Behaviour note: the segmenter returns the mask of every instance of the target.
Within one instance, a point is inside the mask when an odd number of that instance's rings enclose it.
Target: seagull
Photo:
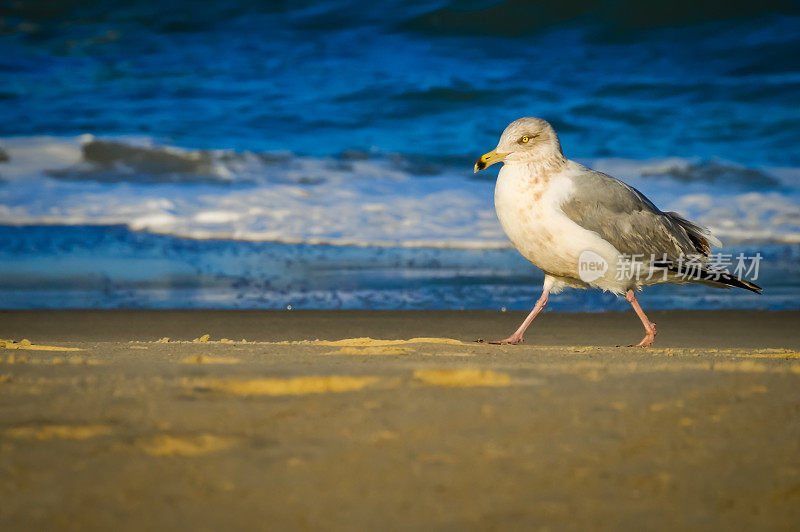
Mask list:
[[[494,164],[502,162],[495,189],[495,209],[504,232],[522,255],[545,273],[542,293],[529,315],[512,335],[502,340],[487,342],[494,344],[518,344],[532,321],[547,304],[549,294],[561,292],[564,288],[599,289],[625,297],[641,320],[646,336],[635,346],[648,348],[656,337],[656,326],[646,317],[634,294],[646,286],[663,283],[701,283],[722,288],[737,287],[760,293],[760,287],[709,264],[711,246],[721,247],[721,242],[706,229],[673,212],[663,212],[636,189],[612,177],[565,158],[556,132],[548,122],[540,118],[524,117],[509,124],[502,134],[496,148],[480,157],[473,168],[476,173]]]

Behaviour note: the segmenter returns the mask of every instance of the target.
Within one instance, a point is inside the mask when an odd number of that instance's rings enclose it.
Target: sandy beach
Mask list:
[[[474,339],[503,337],[514,329],[525,313],[478,311],[120,311],[0,311],[0,413],[0,528],[68,530],[261,529],[662,529],[798,529],[800,516],[800,312],[714,311],[663,311],[650,314],[660,330],[655,349],[615,347],[638,341],[643,333],[634,313],[567,314],[545,313],[530,330],[524,346],[481,346]]]

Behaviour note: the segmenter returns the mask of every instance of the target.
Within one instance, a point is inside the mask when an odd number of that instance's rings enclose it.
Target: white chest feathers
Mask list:
[[[584,229],[568,218],[559,207],[571,194],[573,185],[568,172],[540,172],[534,165],[520,164],[506,164],[500,171],[495,190],[495,207],[501,226],[513,244],[523,256],[548,274],[559,277],[578,279],[579,258],[585,250],[591,250],[611,260],[616,260],[616,250],[595,233]]]

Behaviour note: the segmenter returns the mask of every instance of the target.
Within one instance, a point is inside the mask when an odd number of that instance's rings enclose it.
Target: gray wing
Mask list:
[[[578,169],[570,175],[574,185],[574,193],[561,206],[564,213],[573,221],[585,229],[596,232],[624,255],[642,254],[646,257],[653,255],[660,258],[666,254],[667,258],[674,259],[681,255],[708,255],[710,248],[709,240],[719,246],[718,241],[705,229],[672,212],[662,212],[638,190],[608,175],[577,165]]]

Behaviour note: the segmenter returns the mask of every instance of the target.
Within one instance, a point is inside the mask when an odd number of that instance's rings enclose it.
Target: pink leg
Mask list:
[[[540,297],[537,301],[533,309],[520,326],[510,337],[502,340],[491,341],[477,340],[481,343],[498,344],[517,344],[523,342],[523,336],[525,331],[532,321],[545,306],[548,301],[549,292],[553,284],[554,279],[546,277],[543,287],[543,291]]]
[[[653,342],[657,333],[656,330],[655,323],[650,322],[638,302],[636,298],[633,290],[628,290],[626,294],[626,300],[630,303],[645,327],[646,334],[639,344],[634,345],[637,347],[649,347]]]

